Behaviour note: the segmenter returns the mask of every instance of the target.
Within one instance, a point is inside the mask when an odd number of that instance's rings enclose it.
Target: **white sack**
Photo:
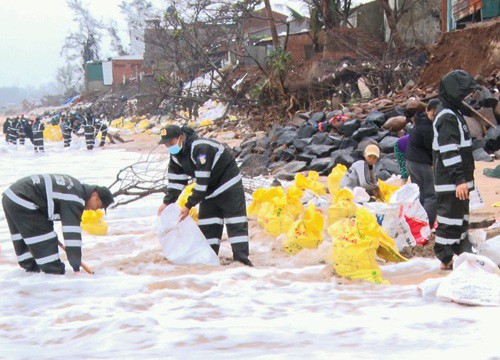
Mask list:
[[[500,277],[498,274],[498,266],[486,257],[463,252],[454,262],[451,274],[444,278],[439,287],[436,294],[438,298],[462,304],[472,305],[495,306],[500,306]]]
[[[178,223],[180,208],[175,204],[171,204],[165,208],[157,219],[157,231],[158,239],[162,246],[162,252],[166,259],[177,264],[193,264],[220,265],[218,257],[207,242],[205,237],[190,216]]]

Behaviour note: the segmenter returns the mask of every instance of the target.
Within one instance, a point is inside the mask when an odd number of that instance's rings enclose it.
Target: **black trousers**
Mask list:
[[[424,208],[429,218],[429,224],[432,229],[436,218],[437,204],[437,200],[434,185],[434,172],[432,166],[427,164],[419,163],[407,160],[406,165],[407,170],[412,182],[418,186],[420,191],[420,202]]]
[[[94,148],[95,144],[95,138],[94,127],[92,126],[85,126],[84,129],[84,134],[86,141],[86,145],[88,150],[92,150]]]
[[[63,131],[62,133],[64,145],[64,147],[69,147],[71,143],[71,130],[69,131]]]
[[[11,131],[10,133],[9,131],[9,142],[14,145],[18,144],[17,143],[17,139],[18,139],[17,133]]]
[[[105,142],[107,134],[107,128],[101,131],[101,135],[100,140],[99,147],[103,147],[105,144]]]
[[[59,258],[58,249],[58,242],[57,235],[54,231],[52,222],[39,210],[29,209],[20,205],[5,195],[2,196],[2,204],[11,236],[18,262],[20,266],[29,272],[39,272],[40,270],[46,273],[57,274],[65,274],[65,266]]]
[[[43,152],[44,152],[44,141],[43,136],[39,138],[33,138],[34,150],[36,152],[40,151]]]
[[[238,183],[213,198],[206,199],[200,203],[198,225],[211,247],[218,255],[224,224],[225,224],[230,244],[232,248],[233,256],[235,260],[248,258],[249,253],[248,232],[248,224],[244,191],[243,185],[240,179]]]
[[[448,264],[452,259],[454,254],[459,255],[464,252],[472,252],[472,247],[468,235],[469,211],[469,200],[462,201],[456,197],[455,193],[437,193],[437,219],[438,225],[436,229],[436,233],[434,250],[437,258],[444,264]]]

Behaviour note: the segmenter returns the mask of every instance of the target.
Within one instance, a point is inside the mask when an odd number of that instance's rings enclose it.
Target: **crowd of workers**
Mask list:
[[[87,149],[91,150],[97,145],[101,147],[105,145],[105,141],[108,130],[108,122],[105,115],[101,114],[99,117],[95,117],[91,111],[83,112],[72,111],[68,113],[63,112],[51,114],[47,111],[41,116],[37,116],[33,113],[29,115],[21,114],[15,117],[7,117],[3,125],[3,132],[7,143],[15,146],[19,145],[24,146],[27,138],[32,142],[35,153],[44,152],[44,131],[47,125],[58,126],[60,127],[64,144],[64,147],[70,147],[72,139],[72,134],[79,136],[84,135]],[[100,139],[98,144],[95,142],[99,133],[101,134]]]

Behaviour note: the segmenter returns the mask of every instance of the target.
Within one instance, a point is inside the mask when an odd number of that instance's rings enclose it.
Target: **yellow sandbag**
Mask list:
[[[301,199],[304,194],[304,192],[300,189],[294,184],[288,188],[286,192],[286,211],[287,215],[291,217],[295,221],[299,215],[303,213],[304,209]]]
[[[298,188],[302,190],[308,189],[316,194],[321,195],[326,195],[326,186],[319,182],[319,174],[315,171],[309,171],[307,177],[299,173],[295,175],[295,183]]]
[[[365,226],[362,230],[366,232],[368,238],[369,237],[376,238],[379,242],[379,246],[377,249],[377,255],[381,258],[387,261],[392,262],[402,262],[408,260],[405,258],[398,252],[397,247],[393,239],[388,236],[384,228],[379,225],[375,216],[371,213],[365,209],[363,209],[367,211],[362,211],[356,212],[356,221]]]
[[[274,198],[273,201],[264,203],[261,207],[258,216],[257,220],[259,224],[264,230],[267,233],[271,235],[276,236],[287,232],[291,226],[293,222],[292,218],[287,215],[285,210],[286,206],[286,198]]]
[[[143,131],[147,129],[150,125],[148,120],[146,119],[142,119],[135,127],[135,129],[138,131]]]
[[[104,211],[100,210],[87,210],[82,213],[81,226],[82,230],[92,235],[106,235],[108,227],[108,224],[102,219],[104,215]]]
[[[199,125],[201,127],[213,125],[215,123],[211,120],[204,120],[200,122]]]
[[[287,233],[287,239],[281,248],[285,253],[292,254],[297,254],[302,248],[316,249],[323,239],[322,233],[324,225],[324,219],[322,214],[316,210],[316,206],[311,202],[300,220],[295,221]]]
[[[122,117],[115,119],[111,121],[110,126],[111,126],[115,128],[122,128],[123,126],[123,124],[124,118]]]
[[[191,196],[193,188],[197,185],[194,181],[193,183],[185,187],[178,199],[176,203],[180,208],[184,207],[186,203],[189,196]],[[189,214],[196,223],[198,220],[198,213],[195,207],[191,207]]]
[[[391,196],[394,192],[400,188],[400,186],[392,185],[388,184],[385,182],[379,179],[378,181],[380,192],[380,196],[379,200],[385,203],[388,203]]]
[[[351,200],[354,199],[354,195],[350,189],[344,188],[338,191],[334,199],[333,203],[327,210],[327,214],[328,224],[331,225],[337,221],[345,219],[355,215],[358,208]]]
[[[257,216],[259,213],[261,208],[264,203],[269,202],[276,197],[285,198],[285,194],[283,188],[280,186],[271,188],[267,189],[265,188],[260,188],[255,191],[252,195],[253,199],[249,206],[247,210],[249,216]]]
[[[391,245],[388,237],[383,229],[378,224],[375,216],[363,208],[359,208],[356,212],[356,217],[349,219],[339,221],[334,224],[329,226],[327,230],[332,238],[332,247],[333,265],[336,273],[342,276],[353,279],[361,279],[380,284],[388,284],[389,282],[383,279],[381,271],[376,261],[377,254],[388,261],[407,261],[397,252],[393,240]]]
[[[59,125],[46,125],[46,126],[43,132],[44,141],[61,141],[63,138],[61,129]]]
[[[346,166],[341,164],[337,164],[332,170],[327,179],[328,189],[330,193],[332,201],[333,202],[337,193],[339,189],[340,182],[343,177],[347,171],[347,167]]]

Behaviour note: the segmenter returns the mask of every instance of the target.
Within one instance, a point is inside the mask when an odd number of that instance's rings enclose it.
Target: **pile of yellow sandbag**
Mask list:
[[[377,257],[387,261],[403,261],[407,260],[398,252],[394,241],[377,222],[376,217],[367,210],[354,203],[355,195],[350,189],[344,188],[339,190],[339,184],[347,169],[342,165],[337,165],[328,177],[327,182],[330,195],[330,204],[326,211],[326,217],[311,200],[307,206],[303,205],[304,194],[309,191],[318,197],[325,198],[327,188],[320,182],[318,172],[310,171],[307,176],[296,174],[294,183],[285,191],[283,187],[263,188],[256,190],[253,194],[253,200],[248,209],[248,214],[256,217],[265,232],[274,236],[286,233],[286,238],[282,245],[282,250],[289,254],[295,254],[306,248],[315,250],[323,241],[324,235],[325,217],[328,224],[327,232],[332,238],[333,267],[339,275],[354,279],[362,279],[377,283],[388,283],[383,278],[377,263]],[[399,188],[379,180],[380,192],[380,200],[388,202],[391,194]]]

